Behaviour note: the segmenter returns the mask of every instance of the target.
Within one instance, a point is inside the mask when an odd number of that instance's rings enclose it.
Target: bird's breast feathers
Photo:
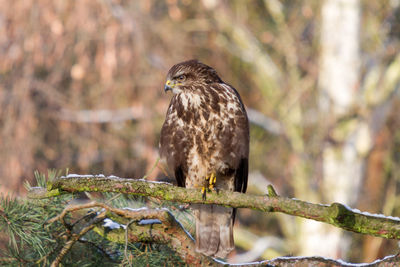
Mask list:
[[[163,127],[164,142],[169,142],[161,145],[169,147],[169,149],[161,151],[162,155],[170,158],[170,162],[177,161],[184,166],[186,174],[197,174],[192,180],[203,179],[212,172],[226,173],[235,168],[241,159],[241,155],[238,151],[240,147],[239,143],[244,134],[242,127],[243,120],[247,120],[246,115],[239,98],[233,88],[228,85],[219,83],[206,88],[202,87],[196,90],[184,90],[174,95],[167,113],[166,121]]]

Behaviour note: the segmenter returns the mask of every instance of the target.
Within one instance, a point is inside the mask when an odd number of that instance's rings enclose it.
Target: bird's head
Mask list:
[[[218,83],[222,82],[218,75],[214,69],[202,63],[197,60],[193,59],[194,60],[185,61],[172,66],[167,75],[167,80],[164,87],[164,91],[166,92],[170,90],[175,94],[179,93],[186,90],[194,90],[200,86],[204,86],[211,83]]]

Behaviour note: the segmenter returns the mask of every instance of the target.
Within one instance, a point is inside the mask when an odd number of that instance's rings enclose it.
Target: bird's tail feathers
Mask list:
[[[196,251],[209,256],[224,258],[234,249],[233,228],[233,221],[232,217],[233,209],[224,207],[217,205],[200,205],[195,205],[196,227]]]

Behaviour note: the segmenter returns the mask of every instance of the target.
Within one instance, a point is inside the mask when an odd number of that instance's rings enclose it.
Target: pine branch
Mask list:
[[[165,244],[177,252],[180,257],[190,266],[208,266],[217,264],[212,259],[201,254],[195,252],[193,239],[187,237],[188,235],[181,225],[167,209],[149,209],[145,208],[135,209],[118,209],[99,202],[84,203],[86,204],[69,205],[57,216],[48,221],[49,224],[59,221],[65,224],[65,216],[70,213],[89,208],[100,208],[104,210],[88,223],[80,232],[68,240],[52,265],[56,267],[75,242],[88,231],[93,229],[97,233],[112,242],[123,244],[126,242],[133,243],[152,243]]]
[[[106,221],[94,219],[84,227],[82,231],[75,238],[71,239],[67,242],[52,266],[56,266],[65,254],[77,240],[82,234],[84,230],[92,229],[105,238],[112,242],[123,244],[127,242],[132,243],[151,243],[166,244],[175,251],[188,266],[233,266],[225,262],[207,257],[195,252],[193,239],[187,237],[187,233],[167,209],[150,209],[146,208],[132,209],[118,209],[99,202],[91,202],[83,204],[67,206],[62,213],[50,220],[49,223],[63,220],[63,217],[72,212],[76,212],[83,209],[94,208],[102,209],[104,211],[97,217],[106,218],[104,217],[113,218]],[[325,266],[353,266],[344,262],[320,257],[279,257],[274,259],[264,261],[240,264],[233,265],[236,266],[308,266],[312,265]],[[375,266],[379,264],[390,266],[398,263],[400,259],[399,255],[392,255],[386,257],[371,264],[371,266]]]
[[[275,192],[272,187],[269,187],[269,195],[264,195],[260,196],[227,191],[221,190],[217,192],[211,192],[207,193],[207,198],[203,201],[201,190],[183,188],[174,186],[168,183],[158,182],[152,182],[141,179],[128,179],[111,176],[106,177],[102,175],[95,176],[91,175],[70,175],[66,177],[57,178],[53,181],[48,183],[48,190],[44,191],[40,188],[32,188],[28,196],[31,198],[43,198],[53,196],[64,193],[70,193],[90,191],[99,192],[112,192],[145,196],[150,196],[159,199],[183,203],[193,203],[216,204],[237,208],[249,208],[266,212],[279,212],[327,223],[346,230],[358,233],[393,239],[400,239],[400,218],[388,217],[359,212],[339,203],[334,203],[330,205],[315,204],[294,199],[278,196]]]

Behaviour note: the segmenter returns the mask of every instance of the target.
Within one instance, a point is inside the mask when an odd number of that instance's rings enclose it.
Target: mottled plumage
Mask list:
[[[231,86],[222,81],[214,69],[196,60],[190,60],[175,65],[169,70],[165,87],[165,91],[171,90],[173,94],[161,132],[160,147],[160,155],[176,178],[178,186],[190,188],[201,188],[207,185],[206,177],[213,173],[217,176],[215,187],[219,189],[242,192],[246,192],[248,172],[249,138],[249,127],[245,108],[237,91]],[[234,247],[233,234],[232,230],[235,214],[233,209],[215,205],[191,205],[195,212],[196,222],[196,250],[207,255],[225,258]]]

